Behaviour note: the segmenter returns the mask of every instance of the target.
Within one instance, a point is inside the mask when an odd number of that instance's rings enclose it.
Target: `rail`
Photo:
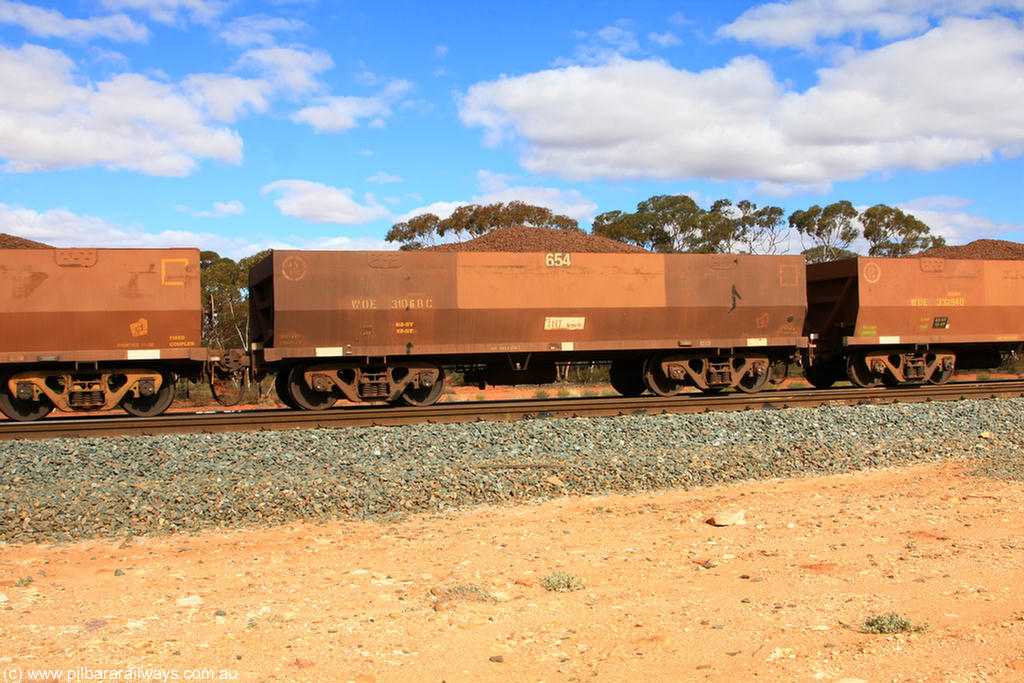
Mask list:
[[[597,397],[441,403],[433,406],[408,408],[350,405],[319,412],[297,411],[286,409],[263,409],[244,411],[223,410],[165,414],[157,417],[141,418],[111,415],[83,417],[54,417],[35,422],[0,421],[0,440],[140,435],[353,427],[358,426],[393,426],[418,423],[449,423],[566,417],[588,417],[749,410],[767,410],[834,405],[875,404],[1017,397],[1024,397],[1024,380],[996,380],[981,382],[956,382],[944,385],[903,387],[808,389],[776,390],[754,394],[732,393],[713,395],[689,394],[668,398],[646,396],[635,398]]]

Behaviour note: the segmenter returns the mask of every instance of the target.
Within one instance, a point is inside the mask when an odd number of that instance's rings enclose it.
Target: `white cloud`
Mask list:
[[[250,111],[263,112],[268,108],[268,97],[273,89],[268,82],[260,79],[247,79],[221,74],[195,74],[186,77],[182,82],[182,87],[196,105],[204,109],[210,118],[230,123],[236,121],[237,117]]]
[[[365,223],[389,216],[388,211],[377,202],[372,195],[365,195],[363,205],[352,198],[353,190],[346,188],[338,188],[315,182],[300,180],[279,180],[263,186],[261,190],[262,194],[279,193],[283,194],[274,203],[284,215],[308,221],[349,225]]]
[[[407,221],[412,218],[424,214],[433,214],[442,220],[447,218],[452,215],[457,208],[468,205],[469,202],[460,201],[450,202],[439,201],[413,209],[402,215],[395,217],[395,223]]]
[[[748,179],[781,185],[826,187],[832,182],[895,169],[931,170],[1024,152],[1024,120],[1017,114],[1024,109],[1024,27],[1007,19],[975,20],[953,18],[923,35],[851,56],[845,63],[818,72],[818,85],[804,92],[787,91],[764,61],[751,57],[740,57],[721,67],[693,73],[660,62],[619,60],[600,66],[555,69],[473,85],[460,102],[460,118],[466,125],[483,127],[487,144],[496,145],[512,139],[523,144],[522,166],[534,173],[555,173],[572,179],[677,178]]]
[[[224,0],[102,0],[103,7],[114,10],[133,10],[148,14],[153,20],[167,24],[180,24],[186,21],[202,24],[209,24],[216,20],[226,8],[227,4]]]
[[[559,59],[555,61],[555,65],[562,66],[572,64],[603,64],[626,55],[636,53],[640,50],[639,43],[634,33],[629,27],[629,21],[621,20],[613,24],[602,28],[592,33],[577,31],[574,35],[580,42],[572,59]]]
[[[293,33],[307,29],[308,25],[301,20],[267,16],[262,14],[240,17],[229,23],[220,33],[222,39],[229,44],[238,47],[249,47],[255,45],[263,47],[272,47],[276,41],[276,33]]]
[[[0,0],[0,24],[5,23],[19,25],[31,33],[43,37],[56,37],[84,41],[99,37],[119,41],[141,42],[147,40],[149,34],[146,27],[133,21],[123,14],[85,19],[69,19],[57,10],[43,8],[9,0]]]
[[[682,44],[682,42],[675,34],[670,31],[667,31],[663,33],[650,32],[648,35],[648,39],[653,42],[662,47],[669,47]]]
[[[1024,224],[997,221],[969,212],[972,200],[958,197],[939,196],[920,198],[906,202],[897,206],[903,211],[916,217],[931,227],[933,233],[944,237],[948,244],[955,245],[965,244],[977,239],[988,238],[1005,238],[1013,233],[1019,234],[1024,232]]]
[[[64,208],[59,208],[42,212],[0,203],[0,232],[6,233],[60,247],[83,247],[152,248],[193,247],[213,250],[238,258],[255,253],[259,250],[250,251],[242,240],[226,238],[216,234],[176,230],[168,230],[157,233],[150,233],[138,227],[112,224],[99,217],[78,215]]]
[[[814,47],[820,39],[834,39],[850,33],[872,33],[884,40],[902,38],[922,33],[930,28],[932,19],[948,16],[978,16],[1002,9],[1024,9],[1024,4],[1019,0],[797,0],[786,3],[769,3],[756,6],[746,11],[733,22],[720,28],[718,35],[775,47],[792,46],[808,49]]]
[[[483,170],[478,172],[478,182],[482,193],[474,197],[473,203],[484,205],[502,202],[521,201],[527,204],[548,208],[556,214],[566,215],[577,220],[591,220],[599,206],[576,189],[568,190],[553,188],[532,186],[512,185],[515,179],[509,176],[496,174]]]
[[[245,208],[242,202],[238,200],[232,200],[228,202],[215,202],[212,210],[204,211],[192,212],[192,216],[204,218],[216,218],[225,217],[231,215],[240,215],[245,213]]]
[[[301,123],[307,123],[319,132],[337,133],[357,127],[362,119],[368,119],[370,128],[383,128],[385,119],[392,115],[392,106],[407,92],[413,87],[411,82],[400,79],[394,79],[379,94],[369,97],[347,96],[333,96],[319,98],[316,104],[302,109],[292,115],[292,120]]]
[[[341,236],[321,238],[309,240],[303,240],[301,248],[313,250],[337,250],[382,251],[386,250],[393,251],[398,248],[398,244],[388,242],[382,239],[367,237],[359,237],[353,238]]]
[[[123,73],[108,80],[80,85],[73,63],[61,52],[28,44],[13,50],[0,46],[0,79],[5,85],[0,91],[0,157],[6,160],[5,170],[19,172],[61,169],[95,165],[136,170],[153,175],[184,176],[196,168],[198,158],[212,158],[234,163],[241,161],[242,143],[236,131],[208,125],[200,108],[175,86],[136,74]]]
[[[545,207],[557,214],[566,215],[577,220],[587,221],[591,219],[598,208],[596,204],[577,190],[567,190],[532,186],[514,185],[517,179],[513,176],[482,170],[477,173],[477,181],[480,192],[472,198],[471,202],[462,201],[438,202],[416,208],[395,218],[396,222],[401,222],[422,214],[431,213],[443,220],[451,215],[457,208],[471,204],[484,205],[503,202],[521,201],[528,204]]]
[[[403,178],[399,176],[382,171],[380,171],[366,178],[366,182],[386,184],[403,182]]]
[[[279,90],[294,94],[302,94],[319,90],[321,85],[317,78],[317,74],[332,67],[335,64],[327,52],[320,50],[304,50],[295,48],[275,47],[248,50],[240,57],[236,65],[240,68],[253,68],[260,73],[263,78]]]

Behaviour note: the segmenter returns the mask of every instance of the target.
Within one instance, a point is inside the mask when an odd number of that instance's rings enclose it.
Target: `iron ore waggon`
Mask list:
[[[826,387],[843,378],[858,386],[867,387],[880,384],[923,383],[943,384],[949,380],[956,369],[996,368],[1008,351],[1020,353],[1024,339],[1024,261],[928,258],[858,258],[807,266],[808,294],[807,330],[811,341],[811,358],[804,364],[806,378],[817,387]]]
[[[399,252],[275,251],[250,270],[250,327],[254,365],[261,374],[276,373],[277,394],[291,406],[312,410],[327,409],[339,399],[430,405],[442,396],[446,368],[455,368],[480,386],[554,382],[557,363],[609,361],[612,386],[624,395],[675,395],[691,385],[710,392],[731,387],[756,392],[768,381],[771,365],[793,359],[808,345],[802,332],[807,298],[803,256],[774,256],[623,253]]]
[[[120,407],[132,415],[149,416],[163,412],[173,401],[175,376],[199,376],[208,351],[201,347],[200,273],[198,249],[0,249],[0,412],[15,420],[35,420],[56,409],[78,412]]]

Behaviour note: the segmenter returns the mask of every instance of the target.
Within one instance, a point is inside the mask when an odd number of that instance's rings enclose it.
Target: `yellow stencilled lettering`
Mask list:
[[[395,323],[395,333],[401,335],[416,334],[415,325],[413,321],[400,321]]]
[[[966,305],[966,301],[964,297],[951,297],[949,298],[938,298],[936,302],[938,306],[955,307],[961,307]]]
[[[409,310],[430,309],[434,307],[434,300],[430,297],[420,297],[412,296],[408,297],[393,298],[391,301],[391,308],[394,310]]]
[[[547,253],[545,256],[545,265],[548,267],[571,267],[571,253]]]
[[[929,298],[912,298],[910,301],[910,305],[914,307],[921,307],[929,305]]]
[[[352,309],[359,310],[369,310],[378,308],[376,299],[372,298],[364,298],[362,299],[351,299],[351,305]]]
[[[185,347],[193,347],[197,344],[193,341],[187,341],[183,339],[178,340],[174,340],[170,341],[168,345],[170,348]]]
[[[186,339],[185,335],[169,335],[169,337],[168,337],[170,341],[177,341],[184,340]]]

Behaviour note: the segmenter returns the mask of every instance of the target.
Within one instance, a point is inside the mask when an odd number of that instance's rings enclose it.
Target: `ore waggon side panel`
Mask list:
[[[955,369],[988,368],[999,366],[1002,352],[1021,349],[1024,339],[1024,262],[1008,260],[972,260],[919,257],[901,259],[860,257],[853,259],[807,266],[808,296],[807,332],[818,337],[806,375],[813,385],[823,387],[845,377],[858,386],[873,386],[879,383],[927,382],[940,384],[949,381]]]
[[[0,249],[0,363],[19,363],[69,361],[105,361],[202,357],[199,251],[195,249]]]
[[[312,357],[457,356],[527,352],[581,352],[699,348],[732,348],[801,345],[807,290],[802,256],[683,255],[574,253],[570,254],[469,252],[320,252],[276,251],[250,273],[253,338],[262,341],[265,361]]]
[[[1024,262],[1008,260],[960,260],[932,258],[860,258],[808,266],[808,329],[818,332],[836,346],[857,346],[887,344],[958,344],[1024,341]]]

